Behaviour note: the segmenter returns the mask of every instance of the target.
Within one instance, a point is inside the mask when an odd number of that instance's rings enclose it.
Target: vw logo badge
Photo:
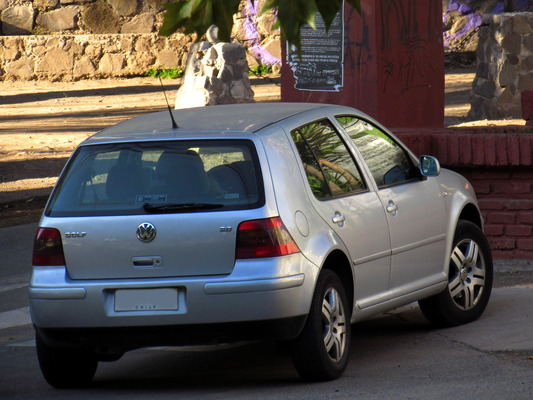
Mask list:
[[[154,225],[148,222],[144,222],[139,225],[136,231],[136,235],[139,240],[146,243],[151,242],[156,236],[156,229]]]

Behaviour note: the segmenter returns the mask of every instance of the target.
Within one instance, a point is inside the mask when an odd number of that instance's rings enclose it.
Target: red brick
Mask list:
[[[529,239],[522,238],[517,240],[517,249],[522,250],[533,250],[533,238],[527,238]]]
[[[486,236],[491,237],[499,237],[504,235],[504,225],[500,225],[488,224],[484,227],[485,234]]]
[[[500,135],[495,138],[495,147],[496,145],[495,151],[496,153],[495,164],[499,166],[504,166],[509,164],[509,161],[507,151],[508,151],[507,144],[507,135]]]
[[[508,182],[494,183],[491,185],[493,193],[503,193],[511,195],[516,194],[522,194],[531,192],[531,183],[524,182],[520,182],[506,181]]]
[[[485,165],[485,141],[483,138],[484,135],[474,135],[472,139],[473,153],[473,164],[476,165]]]
[[[517,222],[521,224],[529,224],[533,225],[533,212],[522,212],[518,214]]]
[[[491,249],[500,250],[514,250],[516,247],[516,242],[514,239],[508,238],[489,238],[489,241]]]
[[[478,182],[473,183],[473,186],[477,195],[482,194],[490,194],[491,192],[491,186],[489,182],[482,181],[478,181]]]
[[[512,200],[507,200],[506,205],[507,209],[512,210],[533,210],[533,200],[529,199],[516,199]]]
[[[531,226],[519,225],[507,225],[505,231],[506,231],[506,235],[512,237],[524,237],[531,236],[532,232],[532,228]]]
[[[463,134],[458,136],[458,144],[459,158],[462,165],[471,165],[473,157],[472,156],[472,135],[467,135]]]
[[[502,224],[506,225],[513,224],[516,222],[516,218],[515,213],[509,212],[490,212],[488,213],[487,214],[487,223],[494,224]]]
[[[531,136],[527,134],[523,134],[519,136],[520,158],[520,164],[526,166],[524,165],[532,166],[533,157],[532,156],[533,152]]]
[[[514,251],[503,251],[495,249],[492,249],[492,255],[493,259],[513,259],[517,258],[517,257]]]
[[[482,210],[501,210],[505,209],[507,200],[503,199],[500,199],[489,198],[485,199],[480,199],[478,202],[481,209]]]
[[[529,259],[529,260],[533,259],[533,251],[529,251],[525,250],[524,251],[520,250],[517,250],[512,252],[512,257],[510,258],[517,259]]]
[[[484,167],[482,168],[477,168],[472,171],[470,175],[474,180],[500,180],[509,179],[511,176],[511,172],[508,170],[500,170],[492,169],[490,170]]]
[[[434,146],[435,146],[433,151],[442,164],[449,165],[448,148],[448,135],[442,135],[442,134],[435,137],[434,138]]]
[[[459,141],[457,135],[448,135],[448,149],[449,163],[452,165],[464,164],[459,155]]]
[[[513,169],[511,176],[512,179],[520,180],[524,180],[533,182],[533,168],[529,167],[526,166],[519,169],[517,168]]]
[[[507,135],[507,140],[508,158],[509,156],[508,164],[516,166],[520,165],[520,152],[518,136],[516,135]]]
[[[496,160],[496,140],[497,136],[495,135],[487,135],[485,138],[485,148],[484,146],[485,154],[485,161],[486,165],[490,166],[494,166],[497,165]]]

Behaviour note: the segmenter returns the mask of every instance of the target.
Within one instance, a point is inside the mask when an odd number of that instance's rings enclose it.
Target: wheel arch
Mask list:
[[[460,214],[458,220],[465,220],[473,223],[478,226],[483,231],[483,222],[481,214],[479,210],[476,206],[471,203],[465,205]]]
[[[350,260],[344,252],[337,249],[330,253],[324,261],[322,269],[330,270],[338,275],[344,287],[345,291],[350,307],[350,316],[352,312],[354,304],[354,278]]]

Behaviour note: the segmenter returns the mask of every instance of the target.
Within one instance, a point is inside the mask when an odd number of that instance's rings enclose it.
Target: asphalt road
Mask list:
[[[436,399],[533,400],[533,282],[516,284],[495,288],[485,314],[475,323],[448,329],[432,329],[415,304],[354,326],[351,359],[348,369],[342,378],[331,382],[311,383],[302,382],[293,368],[289,357],[273,343],[256,343],[217,347],[145,349],[130,352],[117,362],[100,364],[92,387],[80,390],[56,390],[50,387],[41,376],[36,358],[26,292],[30,271],[32,239],[36,224],[0,229],[0,399],[94,398],[161,399],[171,398],[208,399]]]

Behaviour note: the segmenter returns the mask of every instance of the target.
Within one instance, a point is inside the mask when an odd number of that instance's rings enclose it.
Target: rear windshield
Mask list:
[[[49,216],[123,215],[230,210],[256,208],[264,205],[264,193],[257,155],[253,143],[247,140],[203,140],[189,141],[148,142],[81,146],[71,159],[54,192],[45,213]]]

